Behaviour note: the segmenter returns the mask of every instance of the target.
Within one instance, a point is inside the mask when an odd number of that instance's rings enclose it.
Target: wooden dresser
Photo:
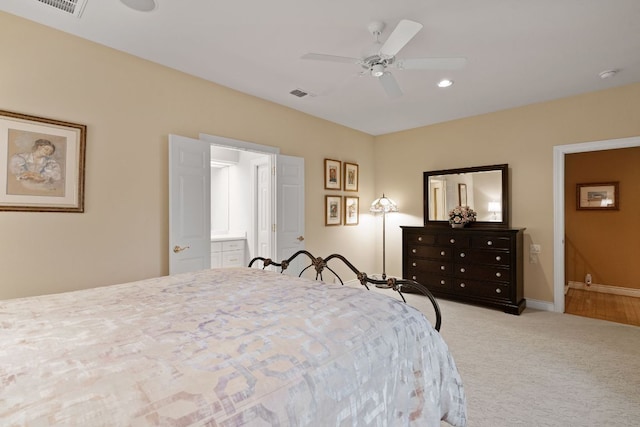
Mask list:
[[[415,280],[424,285],[437,297],[503,309],[507,313],[520,314],[526,306],[523,291],[523,229],[501,228],[482,228],[478,227],[457,229],[440,226],[415,227],[403,226],[403,277]]]

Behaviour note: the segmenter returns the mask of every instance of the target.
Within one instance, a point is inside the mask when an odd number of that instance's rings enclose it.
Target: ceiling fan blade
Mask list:
[[[389,58],[394,57],[424,26],[420,23],[408,20],[401,20],[383,45],[379,52],[380,54]]]
[[[301,59],[314,60],[334,62],[357,64],[361,61],[359,58],[355,58],[339,56],[322,54],[312,53],[307,53],[301,57]]]
[[[378,78],[388,97],[392,99],[397,98],[403,95],[403,93],[398,84],[396,80],[392,74],[386,71],[383,75]]]
[[[393,66],[399,69],[414,70],[454,70],[464,68],[467,63],[467,59],[463,57],[451,57],[447,58],[424,58],[402,59],[396,60]]]

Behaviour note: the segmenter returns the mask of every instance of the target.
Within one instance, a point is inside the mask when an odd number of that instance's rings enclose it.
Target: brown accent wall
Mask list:
[[[640,147],[570,154],[565,157],[565,276],[567,281],[584,282],[586,273],[592,274],[592,283],[621,287],[640,289],[640,281],[636,269],[640,264]],[[619,181],[619,210],[604,211],[576,210],[576,183],[599,183]]]

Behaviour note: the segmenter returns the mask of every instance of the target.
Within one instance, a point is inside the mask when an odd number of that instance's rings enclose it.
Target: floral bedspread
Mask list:
[[[68,293],[0,301],[0,421],[5,426],[439,426],[441,418],[456,426],[466,425],[466,404],[460,376],[443,340],[419,311],[388,296],[358,288],[301,279],[256,269],[236,268],[208,270]]]

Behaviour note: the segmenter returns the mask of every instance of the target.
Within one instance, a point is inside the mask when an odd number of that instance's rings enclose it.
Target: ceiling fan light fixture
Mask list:
[[[385,70],[385,68],[383,64],[376,64],[371,67],[371,75],[374,77],[380,77],[384,74]]]
[[[156,7],[156,0],[119,0],[124,4],[132,9],[143,12],[148,12],[153,11]]]
[[[437,85],[440,88],[446,88],[452,86],[454,82],[452,80],[446,79],[442,79],[444,80],[439,81]]]

